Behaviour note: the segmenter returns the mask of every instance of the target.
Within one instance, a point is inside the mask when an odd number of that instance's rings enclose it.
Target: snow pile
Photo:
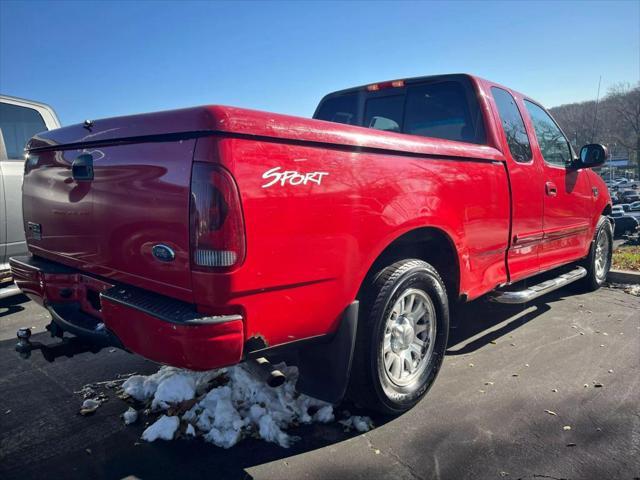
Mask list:
[[[156,373],[150,376],[134,375],[127,379],[123,384],[124,392],[139,401],[145,401],[153,397],[152,409],[167,409],[170,404],[193,399],[197,392],[201,392],[213,380],[225,371],[217,370],[205,372],[195,372],[164,366]]]
[[[101,403],[97,400],[93,399],[86,399],[82,404],[81,408],[84,409],[95,409],[99,407]]]
[[[80,415],[87,415],[95,412],[99,408],[102,403],[99,399],[92,399],[90,398],[83,401],[80,411]]]
[[[640,296],[640,285],[629,285],[625,288],[625,292],[632,295],[639,296]]]
[[[608,283],[607,287],[608,286],[611,288],[620,289],[624,291],[625,293],[636,296],[640,296],[640,285],[634,284]]]
[[[373,425],[372,421],[369,417],[361,416],[353,416],[339,422],[339,423],[349,429],[354,429],[360,432],[366,432],[372,429]]]
[[[131,407],[129,407],[129,409],[125,412],[123,414],[124,424],[129,425],[135,423],[138,417],[138,413],[136,410]]]
[[[173,437],[180,424],[180,419],[175,416],[170,416],[162,415],[158,420],[144,431],[142,435],[142,439],[149,442],[155,441],[156,439],[171,440]]]
[[[123,384],[123,392],[138,401],[150,403],[152,411],[166,413],[143,432],[142,438],[149,442],[159,439],[171,440],[179,430],[185,436],[201,436],[207,441],[224,448],[230,448],[246,436],[258,437],[286,448],[290,446],[297,438],[285,432],[288,427],[300,424],[319,423],[328,423],[336,420],[332,404],[295,392],[295,385],[298,376],[297,367],[283,366],[279,367],[287,377],[287,381],[280,387],[272,388],[256,378],[241,366],[204,372],[195,372],[164,366],[155,374],[148,376],[134,375]],[[340,422],[347,428],[362,432],[367,431],[373,426],[370,418],[354,416]]]

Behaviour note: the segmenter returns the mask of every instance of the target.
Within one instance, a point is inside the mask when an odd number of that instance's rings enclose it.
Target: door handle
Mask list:
[[[550,196],[557,196],[557,189],[556,185],[552,182],[546,182],[545,185],[545,190],[547,195]]]

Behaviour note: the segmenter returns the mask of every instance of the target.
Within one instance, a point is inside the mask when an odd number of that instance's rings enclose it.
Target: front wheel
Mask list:
[[[359,404],[386,414],[400,414],[415,405],[426,393],[434,381],[442,363],[447,344],[449,321],[448,302],[445,286],[437,271],[429,264],[421,260],[407,259],[395,263],[381,270],[364,289],[361,302],[362,308],[357,330],[356,346],[349,391],[349,396]]]
[[[589,254],[584,265],[587,270],[587,275],[584,279],[584,285],[587,290],[592,291],[601,287],[605,282],[612,263],[613,239],[612,225],[607,217],[601,216],[596,228],[594,240],[592,243]]]

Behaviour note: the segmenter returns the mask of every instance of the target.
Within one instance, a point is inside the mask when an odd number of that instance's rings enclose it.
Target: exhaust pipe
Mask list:
[[[286,380],[286,375],[280,370],[276,368],[264,357],[261,357],[256,359],[247,361],[246,366],[251,373],[259,379],[265,382],[268,386],[273,388],[281,386]]]

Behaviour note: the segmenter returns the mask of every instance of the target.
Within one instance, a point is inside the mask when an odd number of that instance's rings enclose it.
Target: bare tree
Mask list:
[[[640,177],[640,83],[634,86],[623,83],[614,86],[608,90],[607,95],[598,103],[596,116],[596,103],[592,101],[563,105],[549,109],[569,138],[576,151],[584,144],[593,142],[602,143],[611,147],[615,146],[618,152],[622,149],[628,154],[631,161],[635,163],[638,174]]]
[[[636,153],[636,157],[640,151],[640,84],[633,88],[628,84],[618,84],[610,89],[606,98],[609,108],[609,118],[611,129],[611,134],[616,141],[627,149]]]

